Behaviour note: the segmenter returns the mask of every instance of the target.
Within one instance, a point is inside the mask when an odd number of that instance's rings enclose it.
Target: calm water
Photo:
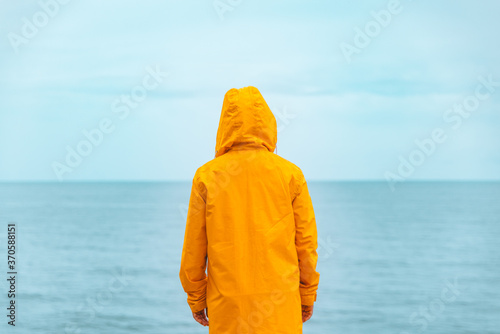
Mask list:
[[[66,184],[0,184],[0,260],[0,307],[0,333],[110,333],[205,333],[209,332],[193,321],[178,278],[179,265],[184,232],[185,216],[190,190],[190,183],[134,183]],[[385,183],[311,183],[310,188],[316,212],[320,241],[318,270],[322,276],[314,317],[304,328],[304,333],[374,334],[453,333],[500,333],[500,183],[405,183],[392,193]],[[7,326],[6,238],[7,222],[17,222],[18,229],[17,327]]]

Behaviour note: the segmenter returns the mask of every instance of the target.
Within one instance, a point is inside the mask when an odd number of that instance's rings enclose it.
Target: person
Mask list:
[[[274,153],[277,142],[277,124],[276,119],[258,89],[253,86],[239,89],[230,89],[225,96],[217,136],[215,158],[196,170],[193,180],[184,239],[179,277],[195,320],[204,326],[209,326],[209,333],[233,334],[238,333],[282,333],[291,334],[302,333],[303,323],[311,318],[316,300],[320,274],[316,271],[317,259],[317,227],[311,199],[305,178],[300,168]]]

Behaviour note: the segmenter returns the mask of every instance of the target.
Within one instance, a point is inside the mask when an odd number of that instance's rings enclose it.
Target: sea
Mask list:
[[[64,183],[0,183],[0,333],[33,334],[96,334],[158,334],[162,333],[191,334],[208,333],[208,329],[199,325],[193,320],[178,276],[191,183],[120,182],[104,183]],[[500,334],[500,182],[404,182],[392,189],[384,182],[311,182],[309,187],[317,219],[320,284],[312,320],[304,324],[304,333],[353,334]],[[8,258],[8,245],[15,245],[14,253]],[[9,227],[14,227],[14,233],[8,233]]]

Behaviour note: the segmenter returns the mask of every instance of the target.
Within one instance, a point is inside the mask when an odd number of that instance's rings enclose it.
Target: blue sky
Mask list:
[[[500,180],[500,86],[485,87],[478,78],[500,83],[500,50],[498,41],[500,1],[419,1],[401,0],[398,5],[389,1],[338,1],[244,0],[231,6],[220,18],[212,0],[186,1],[69,1],[43,0],[2,3],[0,18],[0,181],[33,180],[191,180],[196,168],[214,157],[215,138],[224,94],[227,90],[251,85],[258,87],[277,117],[279,126],[278,154],[300,166],[309,180],[385,180],[390,175],[406,180],[448,179],[471,180]],[[67,162],[68,149],[78,153],[78,145],[87,139],[83,132],[98,128],[103,121],[114,131],[94,138],[97,145],[79,147],[86,155],[71,167]],[[446,112],[457,104],[471,102],[478,88],[483,97],[459,123],[458,114]],[[426,154],[415,142],[426,142],[440,128],[447,140],[429,146]],[[372,35],[369,45],[356,44],[357,28]],[[359,51],[347,59],[341,48],[349,43]],[[150,73],[155,70],[169,75],[156,82]],[[137,93],[133,107],[120,99]],[[143,81],[158,86],[144,90]],[[373,13],[385,19],[384,24],[377,22]],[[402,164],[411,169],[407,174]]]

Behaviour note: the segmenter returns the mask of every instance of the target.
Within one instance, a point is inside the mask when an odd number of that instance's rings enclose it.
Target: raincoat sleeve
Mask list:
[[[316,251],[318,246],[317,241],[317,230],[314,212],[306,181],[302,173],[300,174],[297,194],[293,201],[293,206],[296,229],[296,237],[295,242],[299,261],[300,279],[300,292],[302,305],[313,305],[316,300],[320,274],[316,270],[318,256]]]
[[[202,196],[203,191],[200,191],[201,187],[197,176],[194,177],[188,211],[183,249],[182,254],[180,273],[179,275],[184,290],[188,296],[187,301],[193,313],[198,312],[206,308],[206,297],[207,277],[206,273],[207,259],[207,242],[205,213],[206,209],[205,197]]]

